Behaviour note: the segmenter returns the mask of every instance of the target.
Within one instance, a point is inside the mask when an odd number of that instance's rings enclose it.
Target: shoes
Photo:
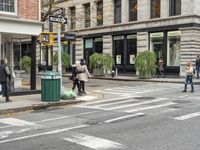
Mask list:
[[[84,94],[88,94],[84,91],[82,93]]]
[[[191,93],[195,91],[193,90],[190,91]]]
[[[184,92],[188,92],[185,90],[181,91]]]
[[[81,96],[84,95],[80,92],[78,92],[78,96]]]
[[[6,99],[6,102],[12,102],[12,100],[8,99]]]

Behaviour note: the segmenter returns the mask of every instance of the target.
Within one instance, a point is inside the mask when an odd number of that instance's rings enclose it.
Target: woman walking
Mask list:
[[[88,80],[88,77],[92,77],[91,76],[85,63],[84,59],[81,59],[80,62],[81,63],[77,65],[77,70],[78,72],[77,77],[80,82],[78,95],[81,96],[84,94],[86,94],[85,89],[85,82],[89,81]]]
[[[194,69],[191,62],[189,62],[191,61],[187,62],[186,70],[186,74],[185,85],[184,90],[181,92],[187,92],[187,84],[190,83],[191,85],[191,92],[194,92],[193,78],[194,74],[193,73]]]

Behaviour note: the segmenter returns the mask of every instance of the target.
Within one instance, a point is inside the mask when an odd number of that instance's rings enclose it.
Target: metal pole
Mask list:
[[[60,77],[61,92],[62,92],[62,67],[61,52],[61,34],[60,36],[61,29],[61,25],[62,24],[58,23],[57,30],[57,35],[58,39],[57,37],[58,41],[58,71],[60,75],[61,79]]]
[[[22,66],[21,61],[22,57],[21,46],[21,39],[20,42],[20,79],[21,77],[21,72]]]

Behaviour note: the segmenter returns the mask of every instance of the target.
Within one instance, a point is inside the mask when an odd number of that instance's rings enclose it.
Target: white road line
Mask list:
[[[119,143],[104,139],[92,136],[91,136],[84,134],[74,134],[69,137],[71,138],[64,138],[65,141],[67,141],[77,144],[82,145],[89,148],[97,150],[103,150],[120,149],[124,149],[125,147],[125,146]]]
[[[99,90],[95,90],[94,92],[99,93],[103,93],[112,94],[116,94],[123,95],[124,93],[115,92],[111,92]]]
[[[10,142],[24,140],[26,139],[38,137],[47,135],[56,134],[67,131],[71,130],[76,129],[87,127],[90,125],[78,125],[80,126],[76,126],[62,129],[50,131],[36,134],[25,136],[14,138],[5,140],[1,140],[0,143],[0,144],[4,143],[8,143]]]
[[[168,102],[170,103],[166,103],[161,105],[152,106],[139,108],[128,110],[123,112],[131,113],[134,112],[147,110],[150,109],[158,108],[168,106],[175,104],[177,103],[172,102]]]
[[[159,98],[157,99],[148,101],[137,103],[124,105],[115,107],[107,108],[105,109],[108,110],[114,110],[128,107],[137,106],[147,104],[158,102],[168,100],[168,98]]]
[[[13,126],[35,126],[38,125],[33,122],[31,122],[27,121],[14,118],[2,118],[4,119],[0,119],[0,122],[6,124]]]
[[[108,99],[104,100],[99,100],[92,102],[87,102],[87,103],[74,106],[74,107],[78,107],[86,105],[95,104],[101,103],[104,102],[112,101],[123,100],[124,99],[136,97],[137,96],[129,96],[131,95],[117,98]]]
[[[144,113],[135,113],[137,114],[128,115],[120,117],[119,117],[112,119],[104,121],[104,122],[109,123],[121,120],[133,117],[140,116],[144,115]]]
[[[132,98],[134,99],[128,100],[117,102],[110,102],[112,103],[98,105],[98,107],[107,106],[112,105],[125,103],[130,102],[136,101],[136,99]]]
[[[197,112],[193,113],[181,116],[173,118],[176,120],[184,120],[196,117],[200,116],[200,112]]]
[[[82,97],[77,97],[76,100],[82,100],[89,101],[94,99],[98,97],[92,96],[80,96]]]

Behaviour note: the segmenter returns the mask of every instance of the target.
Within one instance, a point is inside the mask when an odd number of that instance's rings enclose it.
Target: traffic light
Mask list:
[[[54,44],[54,34],[56,33],[52,32],[42,32],[39,37],[39,40],[43,47],[44,46],[53,46]]]

